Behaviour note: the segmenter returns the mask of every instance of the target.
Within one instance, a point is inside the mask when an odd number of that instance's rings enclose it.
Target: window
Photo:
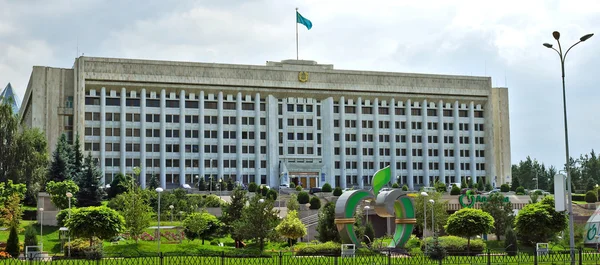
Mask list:
[[[157,99],[146,99],[146,107],[160,107],[160,101]]]

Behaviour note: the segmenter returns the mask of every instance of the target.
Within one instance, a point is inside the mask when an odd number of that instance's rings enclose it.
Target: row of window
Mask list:
[[[374,106],[360,106],[361,114],[373,114]],[[357,106],[344,106],[344,113],[351,114],[357,113]],[[383,115],[390,115],[390,107],[378,107],[377,110],[378,114]],[[416,108],[412,107],[411,110],[411,116],[422,116],[422,108]],[[427,116],[433,117],[438,116],[438,109],[427,109]],[[394,107],[394,111],[395,115],[405,115],[405,108]],[[453,117],[453,110],[449,109],[443,109],[443,116],[448,117]],[[474,110],[474,116],[478,118],[483,118],[483,111],[479,110]],[[468,110],[459,110],[459,117],[468,117]],[[334,104],[334,113],[340,113],[340,108],[338,104]]]
[[[313,105],[295,104],[287,104],[287,112],[300,112],[298,113],[306,112],[310,113],[313,112]],[[279,116],[283,114],[283,104],[279,104],[278,109]],[[318,108],[318,115],[320,115],[320,105],[316,108]]]

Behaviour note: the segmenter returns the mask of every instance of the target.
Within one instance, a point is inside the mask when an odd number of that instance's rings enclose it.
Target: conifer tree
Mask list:
[[[101,200],[104,195],[104,191],[101,187],[100,179],[102,178],[102,172],[98,169],[96,161],[89,155],[85,158],[84,167],[83,165],[84,171],[82,175],[78,181],[78,185],[80,189],[77,195],[78,207],[101,206]]]

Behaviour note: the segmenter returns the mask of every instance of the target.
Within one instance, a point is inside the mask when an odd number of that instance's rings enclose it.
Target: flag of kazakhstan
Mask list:
[[[305,25],[309,31],[312,27],[312,22],[309,20],[305,18],[298,12],[296,12],[297,14],[297,23],[299,23]]]

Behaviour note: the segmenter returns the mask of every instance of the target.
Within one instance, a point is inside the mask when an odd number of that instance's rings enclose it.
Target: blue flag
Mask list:
[[[309,31],[312,27],[312,22],[309,20],[305,18],[298,12],[296,12],[297,14],[297,23],[299,23],[305,25]]]

